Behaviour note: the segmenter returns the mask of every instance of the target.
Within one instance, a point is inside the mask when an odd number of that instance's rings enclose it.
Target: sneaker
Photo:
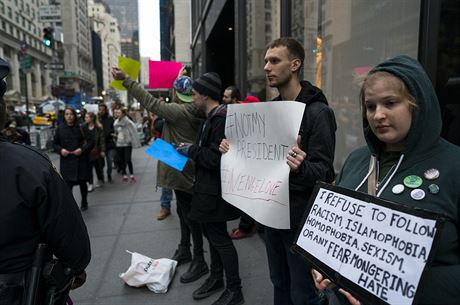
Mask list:
[[[245,238],[250,236],[252,234],[246,233],[244,232],[239,229],[237,229],[230,233],[229,234],[230,238],[233,239],[240,239]]]
[[[128,182],[128,176],[127,175],[123,175],[122,180],[124,182]]]
[[[130,176],[131,183],[135,183],[136,181],[136,177],[133,175]]]
[[[89,184],[88,187],[88,192],[92,192],[94,189],[93,184]]]
[[[201,287],[194,291],[192,295],[195,300],[198,300],[206,298],[219,291],[223,289],[224,287],[224,283],[222,278],[216,278],[212,276],[209,276],[205,281]]]
[[[163,206],[160,210],[159,214],[157,216],[157,220],[163,220],[169,216],[171,214],[170,209],[166,208],[163,208]]]
[[[241,289],[235,290],[237,291],[232,291],[228,289],[226,289],[222,294],[217,301],[211,304],[214,305],[239,305],[244,304],[244,298],[242,294]]]

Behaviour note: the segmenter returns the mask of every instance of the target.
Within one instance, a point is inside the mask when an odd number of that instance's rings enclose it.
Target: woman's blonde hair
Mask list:
[[[87,112],[86,115],[88,115],[90,118],[92,123],[98,128],[102,128],[102,126],[98,119],[97,115],[95,113],[91,112]]]
[[[360,92],[360,105],[362,112],[362,116],[366,119],[365,95],[365,91],[368,87],[372,85],[378,80],[383,79],[386,83],[391,85],[397,94],[398,94],[402,97],[408,101],[410,111],[413,112],[414,109],[417,108],[417,104],[415,98],[411,95],[404,82],[398,77],[388,72],[384,71],[379,71],[368,74],[364,80]]]

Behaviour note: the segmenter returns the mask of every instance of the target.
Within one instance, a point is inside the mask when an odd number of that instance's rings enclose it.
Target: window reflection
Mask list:
[[[417,57],[420,8],[420,0],[342,0],[338,1],[324,0],[292,0],[292,36],[299,40],[305,47],[306,57],[303,78],[310,81],[323,90],[335,112],[338,125],[335,164],[336,170],[340,169],[345,159],[352,150],[364,144],[361,127],[362,123],[358,99],[360,83],[365,76],[373,66],[386,59],[399,54],[406,54],[413,57]]]

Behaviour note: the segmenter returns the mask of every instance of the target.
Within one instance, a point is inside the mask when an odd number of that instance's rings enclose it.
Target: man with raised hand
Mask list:
[[[119,68],[114,67],[111,72],[114,79],[121,80],[128,91],[146,110],[156,114],[164,120],[162,135],[164,140],[170,143],[194,142],[203,116],[192,103],[192,79],[182,74],[182,70],[174,83],[175,92],[177,97],[177,102],[167,103],[149,94],[142,85],[127,76],[125,72]],[[194,176],[194,163],[188,161],[182,173],[158,161],[157,174],[157,186],[173,189],[176,195],[177,209],[180,221],[181,236],[178,248],[172,258],[180,264],[192,261],[187,271],[180,278],[181,283],[187,283],[195,281],[210,271],[203,257],[203,239],[200,225],[188,217],[191,208],[192,192]],[[190,249],[190,234],[193,241],[193,261]]]

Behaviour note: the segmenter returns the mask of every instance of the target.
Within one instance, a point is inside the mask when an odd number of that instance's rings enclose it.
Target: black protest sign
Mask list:
[[[427,211],[412,208],[384,200],[365,194],[323,183],[318,183],[310,199],[310,203],[304,216],[304,224],[299,230],[293,250],[307,258],[319,270],[339,286],[349,291],[362,301],[374,304],[416,304],[419,298],[425,272],[429,267],[443,222],[440,216]]]

